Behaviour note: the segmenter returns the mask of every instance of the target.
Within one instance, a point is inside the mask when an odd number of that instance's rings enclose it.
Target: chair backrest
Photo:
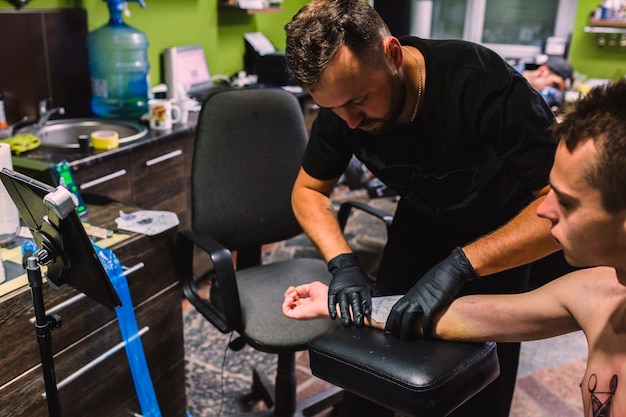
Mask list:
[[[291,207],[291,191],[301,163],[308,136],[300,105],[295,96],[281,89],[235,89],[218,92],[206,99],[199,116],[192,169],[192,227],[195,231],[211,235],[232,251],[284,240],[302,232],[294,216]]]

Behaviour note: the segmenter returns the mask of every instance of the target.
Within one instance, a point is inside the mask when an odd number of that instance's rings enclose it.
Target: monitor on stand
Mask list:
[[[46,277],[50,285],[57,288],[64,284],[67,284],[107,307],[111,309],[120,306],[121,302],[94,250],[77,213],[75,203],[68,190],[62,187],[56,188],[14,171],[4,168],[0,173],[0,177],[8,193],[16,205],[23,220],[32,233],[35,242],[40,252],[44,249],[47,254],[40,254],[39,264],[47,267]]]
[[[75,198],[68,190],[62,187],[55,188],[22,174],[3,168],[0,172],[0,179],[17,207],[22,218],[30,230],[38,249],[35,253],[28,257],[26,270],[33,300],[36,323],[36,334],[40,352],[49,417],[61,417],[51,343],[51,331],[59,326],[59,321],[53,315],[46,315],[42,289],[42,279],[40,266],[47,266],[46,276],[48,283],[55,289],[66,283],[110,309],[121,306],[121,301],[94,249],[79,218]]]

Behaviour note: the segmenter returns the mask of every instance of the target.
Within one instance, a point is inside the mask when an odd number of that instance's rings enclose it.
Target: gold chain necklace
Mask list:
[[[414,59],[417,66],[418,74],[418,87],[417,96],[412,114],[410,122],[413,122],[417,114],[418,109],[419,109],[422,96],[423,84],[422,72],[422,68],[418,59],[416,55],[408,48],[403,46],[402,48],[406,50]]]

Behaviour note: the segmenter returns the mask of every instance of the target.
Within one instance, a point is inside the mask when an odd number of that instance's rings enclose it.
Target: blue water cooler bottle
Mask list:
[[[107,24],[89,33],[87,39],[87,45],[89,56],[88,62],[92,87],[92,100],[91,105],[93,113],[97,116],[107,118],[120,118],[133,119],[138,118],[147,112],[147,105],[149,86],[149,70],[150,66],[147,53],[148,41],[144,33],[126,24],[123,20],[122,15],[127,1],[135,1],[145,8],[144,0],[103,0],[108,4],[110,19]]]

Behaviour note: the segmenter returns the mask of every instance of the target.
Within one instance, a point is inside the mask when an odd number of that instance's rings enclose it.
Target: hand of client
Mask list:
[[[319,281],[315,281],[308,284],[300,285],[296,287],[292,286],[287,289],[284,295],[284,301],[282,307],[283,314],[289,318],[300,320],[318,319],[328,317],[327,312],[327,307],[328,287]],[[377,328],[383,330],[385,321],[377,322],[367,315],[364,319],[365,325]],[[378,309],[378,300],[382,300],[387,297],[372,298],[376,309]],[[391,303],[387,302],[385,307],[388,311],[393,304],[393,300]],[[388,315],[383,313],[385,317]]]
[[[291,286],[287,289],[284,295],[284,301],[282,307],[283,314],[289,318],[301,320],[315,319],[320,318],[327,317],[327,305],[328,287],[319,281],[315,281],[308,284],[299,285],[298,287]]]

